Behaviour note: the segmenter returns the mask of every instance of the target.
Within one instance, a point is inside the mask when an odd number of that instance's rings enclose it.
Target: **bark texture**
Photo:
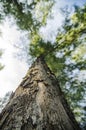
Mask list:
[[[10,99],[8,103],[0,115],[0,130],[81,130],[76,121],[73,114],[70,109],[67,103],[61,90],[58,82],[55,76],[50,70],[47,66],[43,59],[44,58],[39,57],[34,63],[29,70],[23,80],[19,86],[16,90],[14,94],[12,94]]]

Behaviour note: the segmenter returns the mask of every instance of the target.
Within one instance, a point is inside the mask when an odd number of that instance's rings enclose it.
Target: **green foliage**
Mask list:
[[[36,1],[38,0],[32,1],[31,2],[24,0],[26,1],[21,2],[17,0],[0,0],[0,4],[1,3],[3,7],[3,12],[5,13],[1,14],[0,15],[2,16],[13,15],[16,21],[16,22],[21,29],[27,30],[32,32],[34,30],[38,28],[43,24],[43,25],[46,24],[47,17],[49,16],[49,12],[51,9],[53,5],[53,1],[53,0],[52,1],[52,2],[49,2],[49,0],[43,0],[45,1],[40,0]]]

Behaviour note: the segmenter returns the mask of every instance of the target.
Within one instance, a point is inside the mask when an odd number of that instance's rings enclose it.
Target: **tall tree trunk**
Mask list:
[[[74,116],[69,107],[66,100],[65,101],[64,95],[61,90],[58,82],[55,76],[50,70],[47,66],[43,58],[39,56],[27,73],[23,80],[15,92],[11,97],[8,103],[0,115],[0,130],[81,130],[78,125],[74,117]]]

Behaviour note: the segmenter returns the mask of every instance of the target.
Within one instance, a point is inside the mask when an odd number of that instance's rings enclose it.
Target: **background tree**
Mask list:
[[[39,0],[32,1],[30,2],[26,1],[22,2],[15,0],[0,0],[1,6],[2,4],[3,13],[1,13],[1,17],[3,18],[6,16],[11,17],[12,15],[15,19],[15,23],[16,22],[20,29],[25,30],[28,32],[29,38],[29,47],[28,51],[29,55],[31,55],[33,59],[42,54],[45,56],[45,59],[48,65],[55,74],[59,80],[59,81],[67,99],[71,105],[71,107],[75,114],[76,114],[77,120],[81,122],[81,120],[85,119],[84,115],[81,113],[85,112],[82,106],[82,101],[85,102],[86,87],[85,86],[86,82],[84,77],[82,81],[80,76],[78,75],[82,74],[82,77],[85,72],[86,66],[86,54],[85,50],[86,46],[85,42],[86,38],[85,36],[86,30],[86,17],[85,19],[86,13],[86,8],[85,4],[82,8],[75,6],[75,10],[73,14],[72,15],[68,15],[67,11],[63,10],[65,17],[64,24],[63,22],[63,27],[58,30],[56,38],[53,42],[48,39],[46,42],[41,33],[40,32],[41,29],[46,27],[47,21],[52,15],[52,9],[55,3],[55,1],[51,2],[48,0],[43,0],[45,1]]]

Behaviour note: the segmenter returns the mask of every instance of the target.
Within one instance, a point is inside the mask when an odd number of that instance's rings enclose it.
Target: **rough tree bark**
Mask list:
[[[47,66],[43,58],[41,57],[39,57],[33,64],[29,70],[21,83],[14,93],[11,97],[8,103],[0,115],[0,130],[81,130],[74,117],[74,116],[69,107],[66,100],[65,101],[64,95],[60,88],[59,84],[55,76],[50,70]]]

